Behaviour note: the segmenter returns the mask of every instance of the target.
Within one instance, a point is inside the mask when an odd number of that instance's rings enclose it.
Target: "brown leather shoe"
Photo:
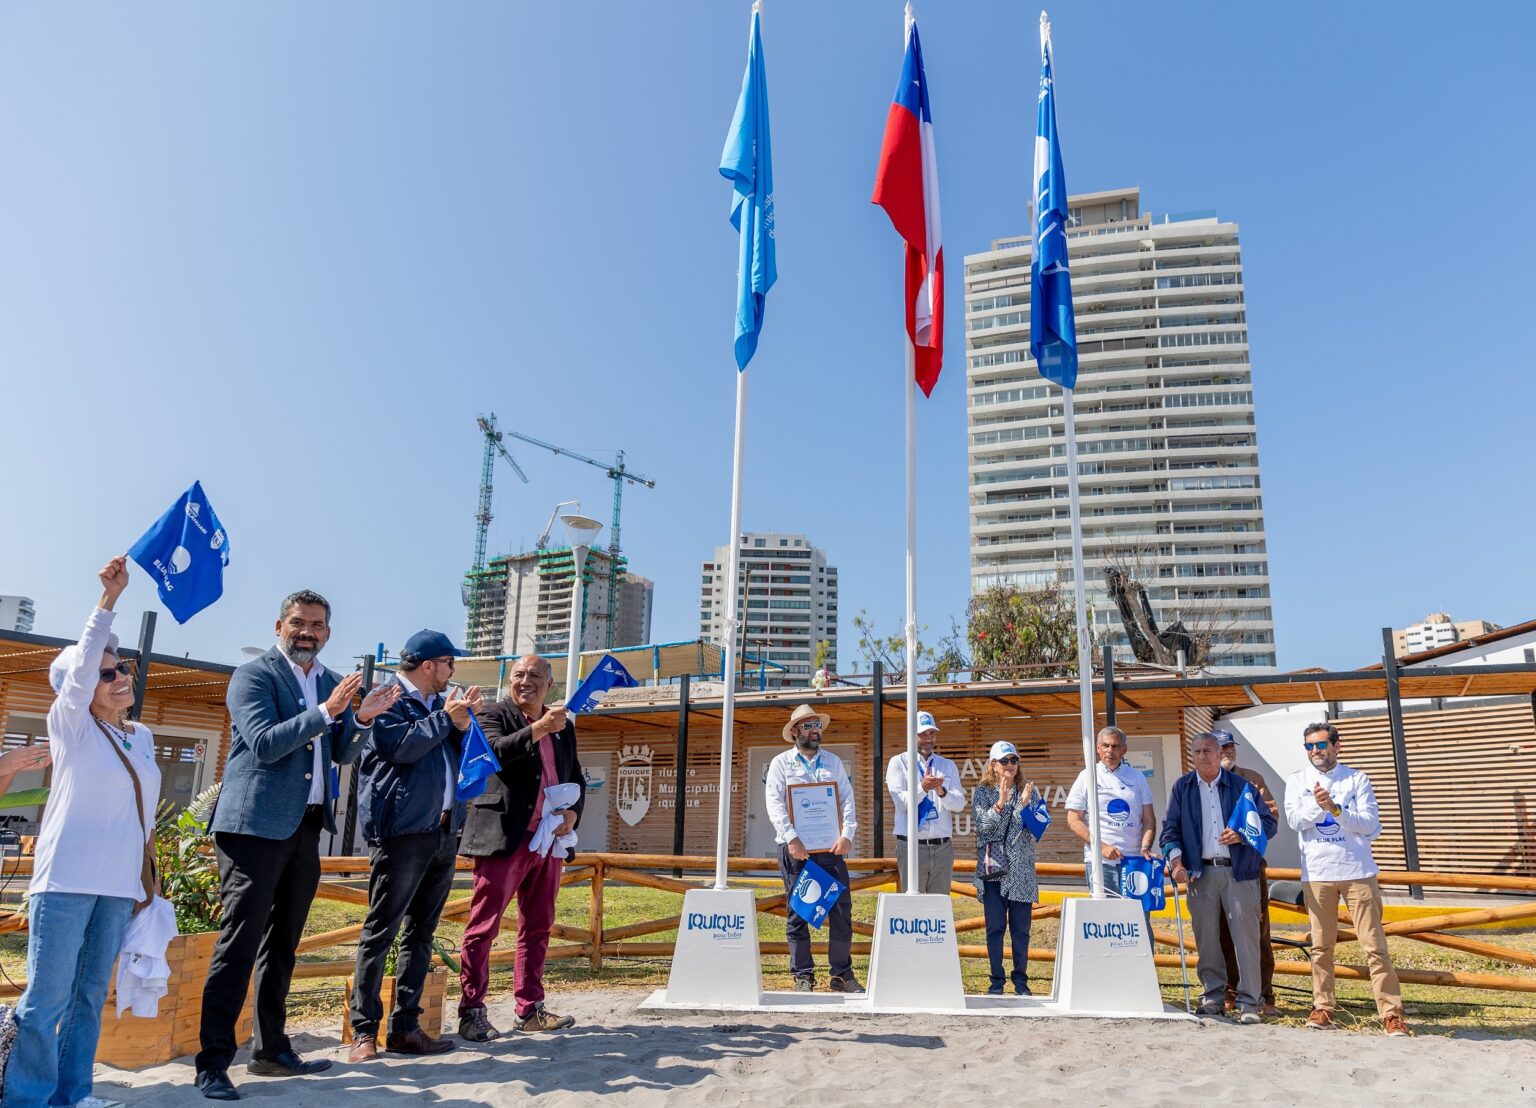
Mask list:
[[[355,1040],[347,1057],[347,1061],[352,1064],[366,1063],[375,1060],[378,1054],[377,1040],[373,1036],[363,1037],[359,1036]]]
[[[456,1050],[456,1044],[445,1038],[433,1038],[418,1027],[404,1033],[390,1033],[386,1040],[386,1050],[393,1053],[424,1056],[444,1054]]]
[[[1328,1010],[1314,1009],[1309,1015],[1306,1026],[1310,1029],[1325,1030],[1332,1030],[1337,1026]]]

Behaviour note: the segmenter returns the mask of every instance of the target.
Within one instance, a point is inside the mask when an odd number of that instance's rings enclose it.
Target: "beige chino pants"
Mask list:
[[[1348,907],[1359,942],[1365,954],[1373,992],[1381,1019],[1393,1014],[1402,1017],[1404,1012],[1399,981],[1389,957],[1386,938],[1382,928],[1382,900],[1377,879],[1373,877],[1362,880],[1333,882],[1305,882],[1304,895],[1311,928],[1311,959],[1314,1007],[1331,1013],[1337,1010],[1334,955],[1338,929],[1338,904],[1341,898]]]

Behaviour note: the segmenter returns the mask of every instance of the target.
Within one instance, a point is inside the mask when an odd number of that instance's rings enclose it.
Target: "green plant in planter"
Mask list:
[[[207,827],[220,786],[216,784],[200,794],[182,811],[178,812],[164,802],[158,812],[155,832],[156,856],[161,884],[161,895],[172,904],[176,914],[178,928],[183,935],[217,930],[222,911],[219,879],[212,840]]]

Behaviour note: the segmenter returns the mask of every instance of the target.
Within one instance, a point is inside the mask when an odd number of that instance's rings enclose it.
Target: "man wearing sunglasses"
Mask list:
[[[387,955],[403,922],[394,1007],[384,1047],[393,1054],[436,1055],[454,1049],[449,1039],[431,1037],[420,1026],[420,998],[433,955],[432,940],[454,878],[459,837],[466,807],[455,798],[462,739],[469,727],[470,713],[481,709],[481,688],[448,690],[459,652],[444,633],[423,629],[410,637],[402,650],[399,669],[390,682],[401,690],[396,702],[376,719],[359,762],[359,807],[364,836],[370,847],[369,908],[358,947],[350,1017],[355,1041],[347,1060],[355,1064],[373,1060],[378,1053],[377,1034],[383,1015],[380,993]]]
[[[1340,898],[1347,904],[1369,968],[1372,989],[1386,1035],[1394,1037],[1408,1036],[1399,982],[1390,959],[1382,923],[1382,899],[1370,842],[1382,832],[1377,801],[1368,776],[1339,762],[1339,734],[1330,723],[1308,724],[1302,740],[1310,764],[1287,779],[1284,804],[1287,822],[1300,838],[1303,888],[1310,922],[1314,1007],[1308,1019],[1308,1028],[1332,1030],[1336,1008],[1334,961]]]

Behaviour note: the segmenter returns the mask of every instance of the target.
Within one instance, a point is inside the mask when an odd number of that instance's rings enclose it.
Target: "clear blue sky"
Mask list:
[[[41,633],[74,635],[95,592],[94,569],[129,544],[195,478],[201,479],[233,538],[226,599],[181,629],[162,615],[161,649],[227,661],[269,637],[277,599],[301,585],[325,592],[336,607],[331,663],[427,625],[462,635],[459,578],[471,560],[480,453],[475,413],[495,409],[505,425],[596,456],[620,448],[658,487],[627,493],[623,540],[635,569],[657,580],[656,638],[695,636],[699,565],[728,531],[734,243],[718,159],[746,60],[747,2],[626,5],[329,2],[250,5],[9,3],[0,13],[0,378],[3,382],[0,590],[35,597]],[[1069,186],[1076,192],[1139,184],[1148,211],[1214,208],[1241,224],[1280,665],[1353,666],[1379,654],[1378,629],[1439,609],[1507,624],[1536,616],[1530,510],[1532,257],[1532,5],[1073,3],[1054,7],[1059,115]],[[894,631],[902,609],[900,246],[884,215],[868,202],[886,107],[900,64],[901,4],[769,0],[764,29],[773,121],[780,276],[751,373],[744,526],[806,531],[841,569],[844,669],[855,661],[851,615],[867,607]],[[1024,229],[1038,62],[1035,7],[930,1],[919,9],[937,133],[949,275],[949,365],[920,414],[920,619],[942,629],[968,599],[961,256]],[[575,497],[606,521],[611,487],[599,471],[516,445],[528,486],[498,462],[493,552],[530,544],[555,501]],[[129,635],[154,593],[140,572],[123,603]]]

